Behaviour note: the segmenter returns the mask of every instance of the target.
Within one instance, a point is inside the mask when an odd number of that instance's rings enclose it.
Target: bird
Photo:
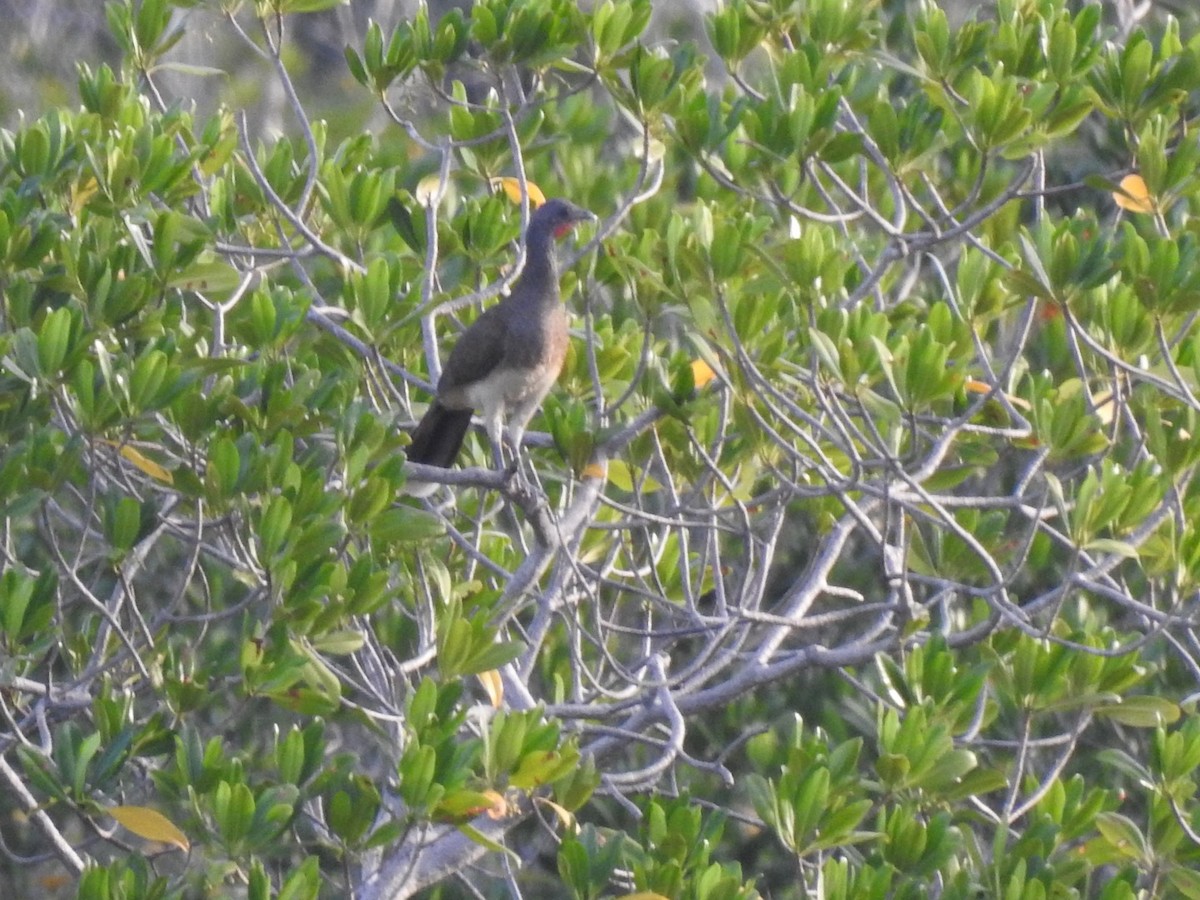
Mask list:
[[[561,372],[569,341],[567,313],[560,299],[557,266],[554,253],[555,241],[595,215],[563,199],[548,199],[531,214],[525,234],[525,263],[508,296],[484,311],[460,336],[447,359],[437,385],[435,398],[414,430],[407,451],[408,461],[448,469],[457,457],[475,411],[480,411],[498,464],[503,467],[503,446],[506,422],[515,467],[524,430]]]

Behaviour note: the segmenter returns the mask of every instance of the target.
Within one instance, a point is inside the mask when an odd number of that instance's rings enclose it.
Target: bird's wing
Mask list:
[[[459,338],[445,363],[438,385],[439,396],[470,385],[485,378],[499,366],[505,354],[507,326],[504,316],[500,312],[501,303],[486,309]]]

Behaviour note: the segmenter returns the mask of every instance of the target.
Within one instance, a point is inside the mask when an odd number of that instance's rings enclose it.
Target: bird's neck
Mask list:
[[[525,262],[518,283],[514,286],[513,295],[527,298],[533,302],[558,302],[558,278],[553,236],[549,233],[534,232],[527,237]]]

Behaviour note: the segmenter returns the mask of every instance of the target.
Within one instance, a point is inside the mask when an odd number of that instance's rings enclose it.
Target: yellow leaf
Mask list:
[[[634,149],[635,155],[640,159],[643,155],[643,150],[650,162],[658,162],[664,157],[666,150],[665,144],[657,139],[651,139],[646,147],[640,140],[634,142]]]
[[[986,383],[972,378],[967,378],[963,384],[964,390],[970,393],[981,394],[987,394],[991,392],[992,387]],[[1031,407],[1029,403],[1022,398],[1010,395],[1006,393],[1004,395],[1013,406],[1018,409],[1029,410]]]
[[[1118,191],[1113,192],[1113,199],[1119,207],[1130,212],[1145,213],[1154,213],[1156,205],[1143,178],[1137,174],[1131,174],[1124,177],[1120,183]]]
[[[128,444],[120,447],[119,454],[144,473],[153,478],[168,485],[173,484],[173,477],[171,472],[152,460],[144,456],[136,449]]]
[[[609,463],[607,475],[610,481],[617,489],[627,492],[632,492],[634,488],[633,480],[634,474],[629,465],[620,460],[614,460]]]
[[[699,358],[695,358],[691,363],[694,385],[696,389],[701,389],[706,386],[715,379],[716,375],[713,369],[707,362]]]
[[[435,205],[440,195],[441,187],[440,174],[431,174],[421,179],[414,192],[415,197],[421,206],[428,207]]]
[[[493,708],[499,709],[503,701],[504,693],[503,684],[498,672],[495,670],[489,670],[478,674],[478,678],[483,688],[488,696]]]
[[[120,455],[145,474],[159,481],[169,485],[173,484],[173,475],[169,470],[145,456],[135,448],[129,445],[118,445],[117,442],[102,439],[101,442],[117,448]]]
[[[560,805],[546,798],[534,795],[534,802],[549,808],[554,812],[560,823],[565,830],[574,831],[576,824],[575,816],[571,812]]]
[[[492,178],[490,183],[493,188],[501,188],[513,204],[521,204],[521,187],[519,179],[509,176]],[[534,182],[526,180],[526,184],[529,200],[535,208],[545,203],[546,199],[540,188]]]
[[[183,832],[164,816],[153,809],[137,806],[115,806],[107,808],[107,813],[126,829],[145,839],[173,845],[185,852],[189,852],[190,844]]]
[[[76,217],[98,191],[98,185],[95,178],[90,176],[70,185],[69,198],[69,207],[72,215]]]

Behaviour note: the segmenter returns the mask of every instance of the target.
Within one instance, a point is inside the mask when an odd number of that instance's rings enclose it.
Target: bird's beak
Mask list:
[[[578,223],[598,221],[598,217],[589,211],[573,205],[570,209],[570,219],[568,223],[561,225],[555,229],[555,237],[560,239],[570,232]]]

